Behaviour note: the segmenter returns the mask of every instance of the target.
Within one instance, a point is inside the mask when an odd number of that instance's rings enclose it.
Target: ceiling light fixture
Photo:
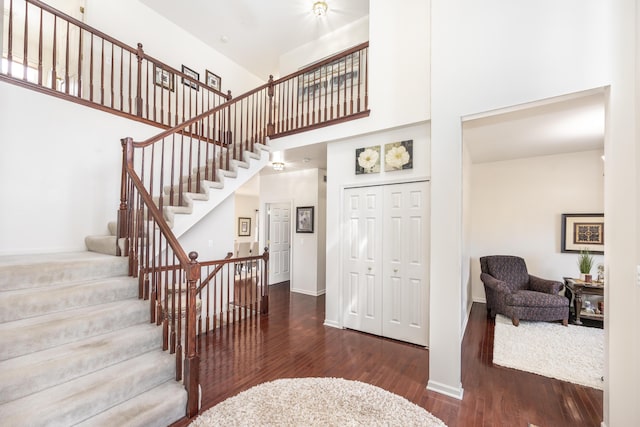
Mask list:
[[[313,5],[312,10],[314,14],[318,17],[323,17],[327,14],[328,7],[327,3],[323,1],[316,1]]]
[[[284,163],[282,162],[272,162],[272,166],[274,171],[283,171],[284,169]]]

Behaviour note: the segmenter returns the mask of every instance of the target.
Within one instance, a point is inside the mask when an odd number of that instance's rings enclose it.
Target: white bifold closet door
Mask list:
[[[343,321],[345,327],[425,346],[428,346],[429,270],[429,182],[420,182],[346,189],[344,195],[343,230]]]

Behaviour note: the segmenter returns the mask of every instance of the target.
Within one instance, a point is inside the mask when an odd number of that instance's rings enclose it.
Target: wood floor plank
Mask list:
[[[540,426],[586,427],[599,426],[602,418],[603,395],[602,391],[499,366],[492,364],[494,322],[487,318],[484,304],[473,304],[462,346],[462,382],[465,397],[462,401],[425,390],[429,375],[428,350],[417,346],[349,330],[342,330],[324,326],[324,296],[316,297],[291,293],[287,283],[270,287],[270,312],[268,316],[211,332],[200,339],[202,357],[200,361],[203,411],[232,396],[255,385],[280,378],[309,377],[338,377],[370,383],[402,396],[428,410],[451,427],[460,426],[526,426],[530,423]],[[187,426],[190,420],[182,419],[171,427]]]

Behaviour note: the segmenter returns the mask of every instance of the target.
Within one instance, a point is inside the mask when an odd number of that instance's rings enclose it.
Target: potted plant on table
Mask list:
[[[579,256],[578,260],[578,264],[580,273],[580,279],[586,282],[591,282],[592,280],[591,272],[594,262],[593,258],[589,253],[588,249],[582,249]]]

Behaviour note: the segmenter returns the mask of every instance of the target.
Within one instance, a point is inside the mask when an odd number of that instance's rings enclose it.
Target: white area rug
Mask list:
[[[493,359],[494,364],[525,371],[603,390],[603,382],[601,378],[604,373],[604,330],[573,325],[565,327],[558,323],[521,321],[518,327],[513,326],[510,319],[497,314],[495,325]]]
[[[216,426],[402,426],[446,426],[443,422],[419,406],[402,397],[375,386],[360,382],[336,378],[300,378],[298,379],[281,379],[261,384],[228,399],[208,410],[193,421],[190,425],[195,427]]]

